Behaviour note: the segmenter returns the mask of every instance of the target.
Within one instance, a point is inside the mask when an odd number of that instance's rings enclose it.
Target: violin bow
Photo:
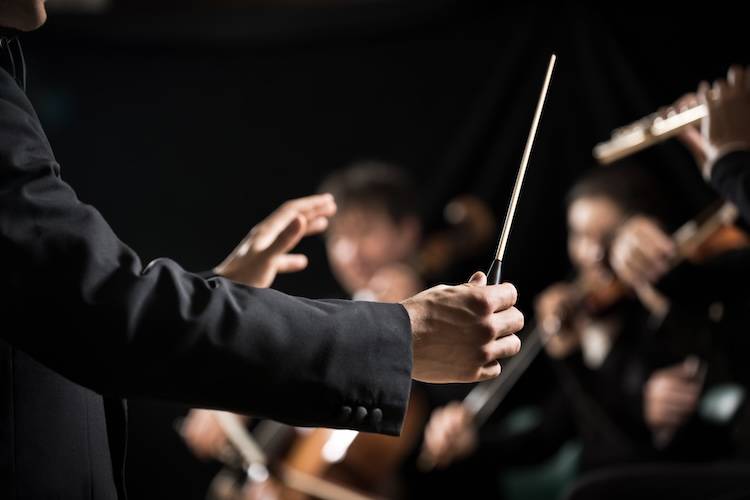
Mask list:
[[[523,154],[520,167],[517,175],[505,219],[496,251],[494,260],[488,272],[488,284],[491,285],[501,283],[502,267],[502,263],[514,216],[532,149],[551,79],[556,60],[556,55],[552,53],[549,63],[542,89],[537,105]]]

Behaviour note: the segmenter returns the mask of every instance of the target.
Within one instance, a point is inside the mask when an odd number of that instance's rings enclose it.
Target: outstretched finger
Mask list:
[[[304,270],[308,264],[308,258],[302,254],[286,254],[276,257],[276,268],[279,273],[290,273]]]
[[[308,219],[307,229],[305,235],[308,236],[323,233],[328,227],[329,223],[329,219],[325,216],[319,216],[311,220],[312,219]]]
[[[271,245],[282,231],[296,218],[302,216],[306,223],[320,216],[332,215],[337,210],[331,194],[319,194],[287,201],[254,228],[254,232],[256,236],[256,247],[259,251],[263,251]]]
[[[272,255],[281,255],[285,254],[293,249],[305,235],[307,225],[305,219],[301,216],[297,216],[291,220],[285,228],[275,238],[265,252]]]

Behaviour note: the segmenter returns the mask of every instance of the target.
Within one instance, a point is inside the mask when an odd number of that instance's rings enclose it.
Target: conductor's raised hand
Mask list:
[[[414,296],[402,302],[410,317],[412,329],[413,361],[413,379],[433,383],[472,382],[492,378],[500,374],[500,365],[497,360],[514,355],[519,352],[521,345],[520,339],[514,334],[523,327],[524,318],[520,311],[514,307],[517,299],[516,287],[508,283],[486,286],[487,279],[484,273],[479,272],[474,274],[468,283],[456,286],[439,285]]]
[[[304,254],[290,253],[303,237],[323,232],[328,226],[329,218],[336,213],[336,205],[331,194],[319,194],[287,201],[265,219],[255,226],[231,253],[214,271],[218,274],[232,280],[249,286],[260,287],[269,287],[278,273],[287,273],[301,271],[307,267],[308,261]]]

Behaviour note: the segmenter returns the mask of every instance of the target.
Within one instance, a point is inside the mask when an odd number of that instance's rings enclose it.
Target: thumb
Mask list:
[[[275,239],[264,253],[268,253],[274,255],[279,255],[287,253],[294,248],[305,235],[307,223],[304,217],[300,215],[293,219]]]
[[[478,286],[482,286],[486,285],[487,281],[487,277],[483,272],[479,271],[474,273],[471,277],[468,282],[469,285]]]

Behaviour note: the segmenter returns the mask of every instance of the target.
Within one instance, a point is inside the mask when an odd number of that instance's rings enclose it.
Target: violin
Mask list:
[[[672,236],[677,248],[677,254],[673,266],[684,260],[698,263],[725,252],[750,245],[750,237],[733,224],[738,215],[735,207],[728,203],[710,207],[695,218],[682,225]],[[554,325],[535,325],[522,335],[522,351],[504,363],[501,377],[478,384],[464,399],[463,404],[477,427],[483,425],[505,398],[528,368],[550,338],[567,318],[559,318]],[[579,278],[574,284],[576,295],[573,306],[566,310],[567,314],[587,313],[595,315],[607,310],[630,293],[629,287],[610,274],[592,280]],[[419,459],[420,469],[429,470],[435,466],[430,456],[423,452]],[[670,437],[660,437],[661,444]]]
[[[352,431],[321,428],[301,430],[271,421],[262,421],[251,435],[242,425],[227,419],[235,415],[222,416],[220,421],[230,444],[236,451],[235,456],[215,478],[209,491],[209,498],[225,500],[250,500],[257,497],[296,500],[319,498],[330,500],[356,500],[395,497],[397,469],[417,445],[429,415],[426,399],[418,390],[412,390],[401,435],[397,437]],[[432,281],[460,260],[472,257],[485,249],[494,235],[495,219],[491,209],[482,200],[470,195],[462,195],[450,201],[443,211],[445,226],[428,237],[409,261],[398,265],[406,268],[424,282]],[[382,301],[400,301],[414,293],[394,283],[392,287],[374,290],[366,297]]]
[[[322,477],[326,483],[346,488],[348,494],[360,495],[348,486],[353,484],[361,491],[384,493],[392,498],[394,492],[382,488],[394,474],[396,468],[416,444],[416,439],[424,426],[428,416],[418,392],[412,391],[401,436],[394,437],[326,429],[315,429],[293,446],[282,466],[276,468],[283,473],[279,478],[282,484],[275,497],[284,499],[329,498],[300,487],[289,487],[289,471],[303,474],[307,479]],[[490,210],[475,198],[460,197],[446,207],[446,217],[452,227],[428,239],[418,254],[414,269],[419,276],[424,277],[437,274],[459,258],[463,258],[482,248],[493,232],[494,220]],[[501,279],[501,264],[534,140],[549,86],[556,58],[553,53],[549,64],[512,194],[495,257],[488,273],[488,284],[498,284]],[[387,297],[397,301],[406,297]],[[333,491],[329,488],[324,493],[331,495]]]
[[[695,218],[685,223],[671,235],[676,248],[676,255],[671,264],[673,268],[684,260],[695,263],[700,263],[712,257],[750,244],[750,236],[733,224],[739,215],[735,206],[727,202],[718,202],[702,212]],[[632,291],[611,273],[604,274],[580,278],[574,282],[575,298],[568,312],[583,311],[590,315],[595,316],[605,312]]]

